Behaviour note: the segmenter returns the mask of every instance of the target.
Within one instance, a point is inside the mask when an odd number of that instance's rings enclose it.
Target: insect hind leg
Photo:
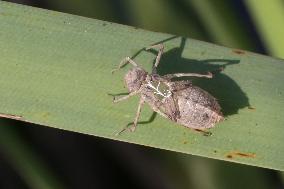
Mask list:
[[[182,73],[168,74],[163,76],[163,78],[170,79],[178,77],[199,77],[212,78],[213,76],[211,72],[209,72],[206,74],[190,73]]]

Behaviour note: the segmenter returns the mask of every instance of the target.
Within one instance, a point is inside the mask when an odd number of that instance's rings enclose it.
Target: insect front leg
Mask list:
[[[182,73],[168,74],[163,76],[163,78],[170,79],[178,77],[201,77],[212,78],[213,76],[211,72],[206,73],[208,74],[204,74],[190,73]]]
[[[147,50],[155,48],[158,48],[158,54],[156,58],[155,63],[152,70],[152,73],[155,73],[156,71],[156,69],[160,61],[162,54],[163,54],[164,46],[163,44],[156,44],[158,45],[153,45],[149,47],[145,48]]]
[[[115,103],[128,99],[128,98],[137,94],[141,91],[139,90],[135,91],[134,91],[125,96],[119,98],[115,98],[115,95],[113,98],[113,103]]]
[[[123,59],[120,63],[117,68],[112,70],[111,72],[112,74],[116,71],[122,68],[125,64],[129,63],[136,67],[138,67],[137,63],[133,61],[130,57],[127,57]]]
[[[141,97],[139,102],[138,107],[135,118],[133,124],[130,125],[133,125],[129,128],[128,129],[128,125],[123,129],[119,132],[115,134],[116,136],[119,135],[126,130],[128,130],[132,132],[134,132],[137,126],[138,121],[141,113],[142,106],[145,102],[143,98]]]
[[[131,132],[135,131],[135,130],[137,126],[137,125],[141,112],[142,105],[146,102],[144,100],[141,96],[138,106],[138,107],[134,121],[132,127],[130,127],[130,131],[133,131]]]

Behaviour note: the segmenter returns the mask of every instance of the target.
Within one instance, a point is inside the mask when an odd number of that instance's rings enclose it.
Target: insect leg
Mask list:
[[[111,72],[112,74],[116,71],[122,68],[125,64],[129,63],[136,67],[139,65],[135,64],[137,63],[133,61],[130,57],[127,57],[123,59],[120,63],[117,68],[112,70]]]
[[[203,134],[203,136],[210,136],[213,134],[211,132],[207,131],[204,129],[205,130],[201,129],[194,129],[194,130]]]
[[[166,118],[169,118],[166,114],[159,110],[159,108],[155,106],[152,107],[153,111],[157,112],[157,113]]]
[[[140,115],[141,111],[141,108],[142,106],[145,102],[143,98],[142,99],[141,97],[139,102],[137,112],[133,123],[132,125],[131,123],[132,127],[128,128],[129,124],[119,132],[114,135],[117,136],[119,135],[126,130],[128,130],[132,132],[134,132],[136,128]]]
[[[195,77],[201,77],[212,78],[213,76],[211,72],[208,72],[208,74],[204,74],[190,73],[181,73],[169,74],[162,76],[167,79],[171,79],[177,77],[184,77],[188,76]]]
[[[152,73],[154,73],[160,61],[161,55],[163,54],[164,46],[163,44],[158,44],[156,45],[155,45],[145,48],[147,50],[154,48],[158,48],[159,50],[158,49],[158,54],[156,58],[155,63],[153,67]]]
[[[133,123],[132,128],[131,126],[130,131],[132,131],[132,132],[136,130],[134,129],[136,129],[139,118],[140,117],[141,109],[142,106],[145,102],[143,98],[140,98],[139,105],[138,103],[138,108],[136,114],[136,116]]]
[[[115,96],[113,99],[113,103],[115,103],[128,99],[128,98],[137,94],[141,91],[139,90],[132,92],[125,96],[119,98],[115,98]]]

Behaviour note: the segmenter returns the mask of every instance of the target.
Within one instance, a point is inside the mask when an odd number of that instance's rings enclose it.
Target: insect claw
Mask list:
[[[113,73],[119,69],[113,69],[111,72],[111,74],[115,74]]]
[[[112,96],[112,102],[115,103],[116,97],[115,99],[115,95],[107,93],[107,95]]]
[[[129,124],[127,125],[120,131],[115,134],[115,136],[117,136],[121,134],[122,133],[127,130],[131,132],[134,132],[136,128],[137,127],[132,124],[131,128],[130,126],[129,128]]]
[[[211,136],[212,134],[212,132],[206,131],[203,133],[203,136]]]
[[[128,128],[128,125],[125,127],[120,131],[115,134],[115,136],[117,136],[124,132],[124,131],[128,129],[127,126]]]
[[[134,132],[136,130],[136,126],[134,125],[132,125],[129,129],[129,131]]]
[[[116,133],[115,132],[115,136],[117,136],[121,134],[124,130],[120,131]]]
[[[206,73],[208,74],[208,78],[212,78],[213,76],[214,75],[210,72]]]
[[[121,133],[125,131],[125,129],[124,129],[120,131],[116,133],[115,132],[115,136],[119,136]]]
[[[212,134],[212,132],[204,130],[205,129],[194,129],[194,130],[203,134],[203,136],[211,136]]]

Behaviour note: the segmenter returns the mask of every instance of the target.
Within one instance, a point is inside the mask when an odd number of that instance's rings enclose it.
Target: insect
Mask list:
[[[158,53],[155,60],[151,74],[148,73],[129,57],[127,57],[121,61],[117,68],[112,71],[112,73],[122,68],[125,64],[129,63],[134,67],[128,71],[124,78],[125,84],[129,92],[128,95],[118,98],[114,97],[113,102],[116,103],[125,100],[134,95],[140,95],[140,99],[136,115],[132,126],[124,128],[119,134],[125,130],[135,131],[140,115],[142,106],[145,102],[149,104],[152,109],[159,114],[164,117],[183,126],[201,131],[213,127],[217,123],[223,120],[223,117],[220,106],[214,97],[204,90],[194,85],[189,81],[172,81],[173,78],[189,76],[196,77],[212,78],[212,72],[204,75],[195,73],[178,73],[161,76],[156,73],[157,67],[159,64],[164,48],[164,44],[157,44],[144,49],[148,50],[154,48],[158,48]]]

